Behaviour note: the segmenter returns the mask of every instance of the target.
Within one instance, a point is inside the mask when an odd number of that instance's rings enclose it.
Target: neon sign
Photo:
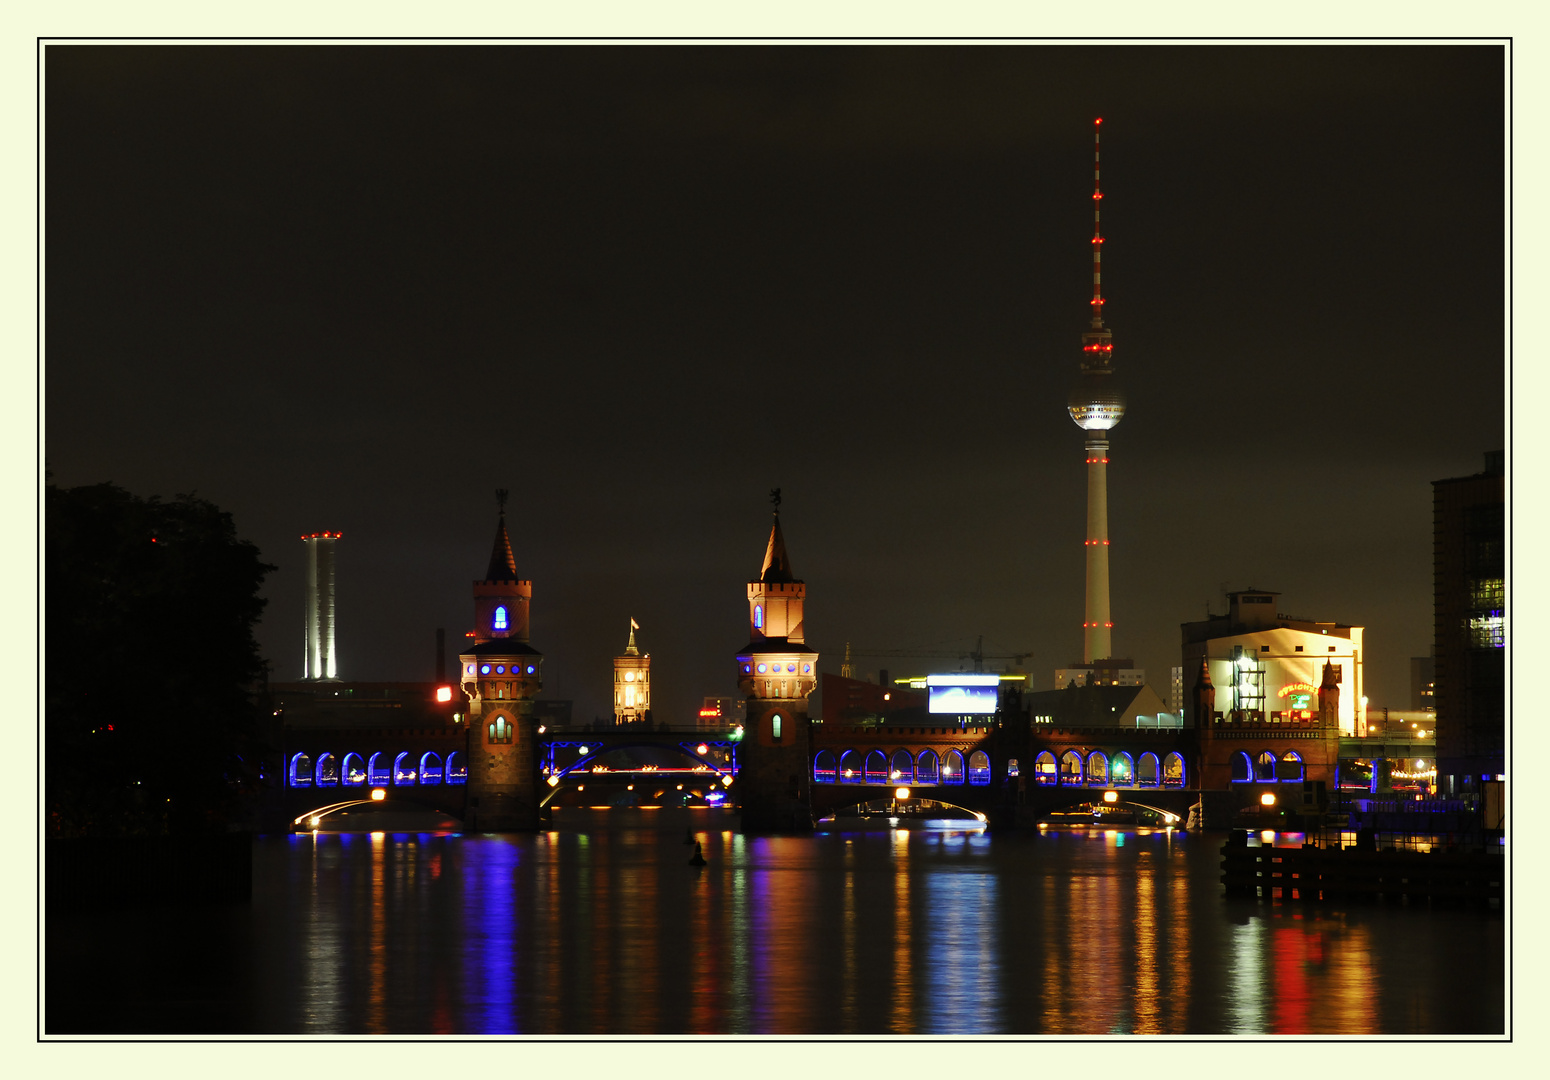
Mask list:
[[[1283,698],[1295,693],[1316,693],[1318,688],[1310,684],[1304,683],[1291,683],[1287,684],[1277,691],[1277,696]]]

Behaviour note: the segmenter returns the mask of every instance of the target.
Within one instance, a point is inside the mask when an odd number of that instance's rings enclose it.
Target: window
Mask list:
[[[763,617],[762,605],[755,605],[754,612],[754,627],[761,630],[764,626]]]
[[[507,629],[506,622],[506,604],[497,604],[495,608],[495,621],[494,625],[496,630],[503,630]]]
[[[822,750],[815,756],[813,770],[813,780],[817,783],[831,784],[835,782],[836,776],[836,760],[832,752],[828,750]]]
[[[781,737],[782,729],[782,716],[778,713],[774,713],[771,718],[772,724],[772,738],[778,741]]]
[[[493,722],[488,725],[489,743],[508,743],[512,742],[513,729],[504,715],[497,715]]]
[[[955,749],[949,751],[942,760],[941,771],[941,780],[942,784],[961,785],[965,782],[965,765],[962,753]]]
[[[1263,751],[1258,756],[1255,763],[1255,779],[1259,781],[1272,781],[1276,779],[1276,769],[1277,757],[1273,752]]]
[[[976,750],[970,756],[968,763],[968,779],[971,786],[985,786],[990,784],[991,776],[990,759],[984,751]]]

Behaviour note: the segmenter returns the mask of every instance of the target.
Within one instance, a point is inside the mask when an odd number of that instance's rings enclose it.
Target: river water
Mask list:
[[[1089,828],[1016,833],[875,831],[744,838],[727,810],[563,810],[556,811],[553,830],[527,835],[392,833],[275,836],[256,839],[252,904],[218,909],[157,909],[50,917],[47,926],[45,1026],[48,1033],[285,1034],[1238,1034],[1501,1034],[1505,1028],[1504,919],[1500,911],[1268,903],[1225,896],[1217,877],[1224,834]],[[688,830],[702,843],[707,866],[689,866]]]

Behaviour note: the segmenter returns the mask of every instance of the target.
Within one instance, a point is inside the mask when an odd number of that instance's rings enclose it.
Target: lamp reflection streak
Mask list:
[[[896,829],[892,835],[893,856],[895,861],[894,953],[891,1008],[889,1020],[889,1030],[895,1033],[910,1033],[914,1032],[912,957],[908,831]]]

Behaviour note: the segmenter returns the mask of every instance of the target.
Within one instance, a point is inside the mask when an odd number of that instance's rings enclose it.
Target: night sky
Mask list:
[[[657,717],[685,721],[706,694],[735,694],[732,657],[747,641],[745,583],[759,569],[777,485],[793,569],[808,585],[807,640],[837,673],[847,640],[859,650],[939,651],[940,660],[861,656],[863,670],[953,670],[980,634],[988,654],[1028,653],[1038,689],[1081,653],[1085,496],[1082,434],[1065,413],[1090,298],[1091,121],[1103,116],[1106,316],[1130,409],[1113,434],[1109,484],[1114,643],[1165,697],[1184,622],[1225,611],[1224,587],[1280,590],[1282,612],[1367,626],[1367,688],[1373,704],[1408,709],[1408,661],[1432,641],[1431,480],[1480,471],[1483,451],[1504,447],[1504,55],[1498,46],[596,46],[49,47],[45,67],[45,459],[55,484],[117,483],[142,496],[195,492],[226,509],[272,564],[259,640],[279,681],[301,676],[303,533],[339,529],[339,662],[345,679],[428,680],[439,626],[453,651],[473,622],[469,587],[488,561],[499,486],[513,491],[509,523],[519,571],[534,582],[532,643],[546,654],[545,697],[575,699],[577,720],[608,714],[610,665],[635,617],[653,661]]]

